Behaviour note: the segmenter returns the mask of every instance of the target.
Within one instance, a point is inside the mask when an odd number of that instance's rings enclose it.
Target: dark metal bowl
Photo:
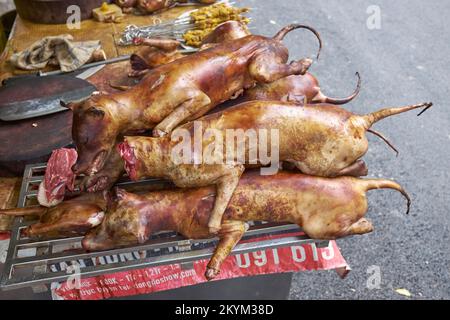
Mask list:
[[[32,21],[36,23],[49,24],[61,24],[66,23],[67,19],[72,13],[67,13],[67,8],[71,5],[77,5],[80,7],[81,15],[81,20],[83,20],[91,18],[93,9],[101,6],[102,2],[111,2],[106,0],[14,0],[17,10],[17,12],[21,18]]]

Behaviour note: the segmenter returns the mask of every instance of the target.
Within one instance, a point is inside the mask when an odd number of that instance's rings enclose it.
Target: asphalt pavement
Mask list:
[[[377,138],[369,136],[370,148],[364,159],[368,165],[370,177],[393,178],[407,189],[413,200],[410,216],[405,216],[405,202],[397,192],[382,190],[370,191],[368,218],[373,222],[375,229],[371,234],[338,240],[338,245],[352,269],[346,279],[342,280],[332,271],[297,273],[293,278],[290,299],[450,299],[449,233],[450,211],[450,112],[449,108],[450,70],[450,29],[448,23],[450,4],[447,0],[422,1],[418,0],[372,0],[368,1],[308,0],[243,0],[238,3],[256,8],[250,15],[253,19],[253,34],[272,35],[284,25],[295,22],[311,25],[321,33],[325,45],[321,57],[309,70],[318,77],[324,93],[330,96],[345,96],[353,90],[355,83],[354,72],[359,71],[363,80],[360,96],[345,107],[354,112],[364,114],[389,106],[400,106],[432,100],[435,106],[420,117],[414,112],[386,119],[373,127],[390,138],[400,152],[398,157]],[[317,45],[313,36],[307,32],[297,30],[288,35],[285,42],[289,47],[292,59],[315,55]],[[409,298],[397,293],[394,289],[406,289],[412,294]],[[373,276],[377,269],[380,273],[379,285]],[[376,13],[379,9],[381,23],[377,25]]]

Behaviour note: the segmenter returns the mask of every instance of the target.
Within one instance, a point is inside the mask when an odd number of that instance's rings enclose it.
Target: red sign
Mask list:
[[[95,300],[113,297],[120,297],[136,295],[172,289],[206,282],[204,274],[208,260],[200,260],[193,263],[190,268],[186,268],[179,264],[174,264],[115,273],[113,274],[82,279],[78,289],[69,289],[74,284],[65,282],[61,284],[57,283],[52,284],[52,292],[54,299],[71,300]],[[325,248],[317,248],[314,243],[259,251],[229,256],[223,263],[220,275],[213,281],[255,275],[313,270],[327,270],[334,269],[349,270],[347,264],[335,242],[330,240],[330,245]],[[258,241],[269,239],[265,237],[251,240]],[[290,235],[299,235],[295,233]]]

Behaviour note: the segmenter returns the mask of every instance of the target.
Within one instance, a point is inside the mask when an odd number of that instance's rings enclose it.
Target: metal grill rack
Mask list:
[[[81,237],[77,237],[36,241],[21,236],[21,230],[35,222],[26,217],[14,219],[8,252],[0,284],[2,290],[16,289],[26,287],[32,287],[35,292],[48,290],[46,284],[67,280],[72,275],[65,270],[67,266],[76,262],[80,268],[82,278],[114,273],[120,271],[178,263],[188,265],[198,260],[210,258],[218,239],[190,240],[182,237],[174,232],[163,232],[155,235],[145,244],[131,247],[95,252],[86,252],[81,247]],[[272,248],[313,243],[318,247],[325,247],[329,245],[329,241],[321,241],[310,239],[305,236],[291,236],[300,230],[297,225],[286,224],[252,223],[250,228],[235,248],[232,254],[239,254]],[[37,205],[37,191],[45,171],[46,163],[26,166],[19,197],[18,207]],[[246,241],[256,237],[277,235],[276,239],[252,242]],[[126,189],[135,184],[130,182],[123,182],[118,185]],[[138,183],[150,184],[155,183],[154,179]]]

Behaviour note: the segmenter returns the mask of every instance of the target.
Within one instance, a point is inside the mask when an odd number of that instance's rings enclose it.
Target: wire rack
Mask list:
[[[65,281],[72,275],[66,271],[68,266],[77,263],[80,268],[82,278],[114,273],[120,271],[179,263],[183,265],[188,265],[198,260],[210,258],[218,239],[189,240],[173,232],[163,232],[155,235],[145,244],[136,246],[97,252],[87,252],[81,248],[81,237],[63,238],[37,241],[21,236],[21,230],[35,222],[27,217],[14,219],[10,242],[0,284],[1,290],[7,290],[30,287],[36,292],[46,291],[48,283]],[[280,247],[313,243],[318,247],[325,247],[329,245],[328,241],[313,240],[305,236],[292,236],[293,233],[301,231],[297,225],[287,224],[260,223],[252,223],[242,240],[248,240],[265,236],[272,236],[277,235],[276,239],[250,242],[242,241],[234,248],[233,254],[238,254]],[[28,165],[25,170],[20,192],[18,207],[24,207],[37,205],[37,190],[45,172],[46,164]],[[117,184],[125,189],[136,184],[131,182],[124,182]],[[146,180],[138,184],[154,184],[158,180]]]

